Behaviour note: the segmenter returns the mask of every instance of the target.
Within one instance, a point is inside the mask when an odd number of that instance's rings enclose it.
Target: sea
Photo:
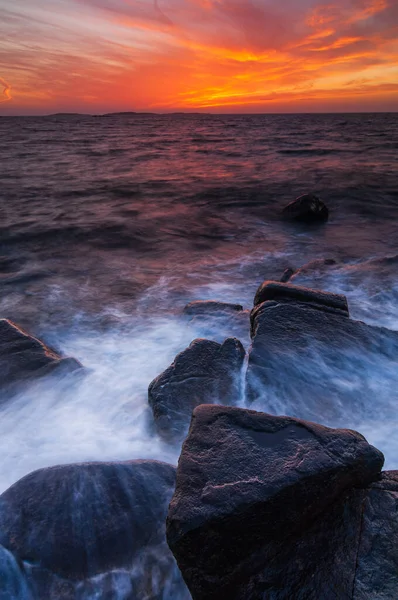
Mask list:
[[[296,283],[347,295],[352,318],[398,331],[398,114],[198,115],[160,115],[127,113],[98,116],[60,115],[41,117],[0,117],[0,317],[7,317],[64,355],[76,357],[87,369],[86,377],[72,383],[66,378],[36,381],[12,399],[3,398],[0,407],[0,493],[30,471],[51,465],[89,461],[153,458],[176,464],[181,448],[164,444],[148,426],[147,387],[195,337],[204,337],[203,324],[188,326],[181,309],[190,301],[210,299],[238,303],[250,310],[257,287],[266,279],[279,280],[287,267],[300,271]],[[319,423],[358,430],[385,454],[387,468],[398,468],[398,347],[396,362],[383,358],[358,370],[361,359],[359,349],[350,381],[342,382],[359,392],[355,409],[343,405],[330,423],[319,405]],[[319,195],[330,208],[330,221],[318,227],[283,222],[281,209],[307,191]],[[269,403],[281,414],[302,417],[290,398],[281,397]],[[219,342],[229,334],[208,323],[206,335]],[[330,379],[337,376],[326,363],[320,365],[326,391]],[[249,347],[249,335],[241,341]]]

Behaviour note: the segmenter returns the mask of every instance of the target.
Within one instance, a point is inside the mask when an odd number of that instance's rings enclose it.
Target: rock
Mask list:
[[[186,350],[178,354],[171,366],[154,380],[149,386],[148,395],[148,400],[153,412],[156,426],[160,435],[169,441],[176,441],[182,439],[187,432],[193,409],[197,406],[204,403],[224,403],[230,405],[236,404],[240,396],[240,376],[245,356],[245,351],[240,341],[235,338],[228,338],[221,344],[213,341],[202,339],[195,339]]]
[[[349,315],[348,305],[346,297],[343,295],[291,285],[279,282],[265,281],[259,288],[256,293],[254,300],[255,307],[264,302],[273,300],[277,302],[284,302],[293,301],[324,310],[341,311],[347,316]]]
[[[286,283],[291,279],[295,272],[296,271],[292,268],[287,268],[284,272],[279,282]]]
[[[353,600],[398,598],[398,471],[391,471],[382,473],[381,480],[371,485],[365,496],[362,506],[361,536],[357,554],[357,565],[353,595]]]
[[[377,326],[381,324],[392,329],[396,329],[396,320],[392,309],[396,301],[396,277],[398,262],[398,255],[375,258],[349,263],[345,263],[328,260],[314,260],[300,267],[293,275],[290,280],[292,284],[308,287],[315,287],[319,289],[339,289],[349,294],[349,299],[352,298],[351,313],[354,318],[365,321],[369,324]]]
[[[361,526],[361,508],[367,486],[379,478],[384,459],[380,452],[368,444],[363,436],[353,431],[332,429],[287,417],[277,417],[252,411],[218,406],[200,406],[194,412],[188,437],[184,443],[178,466],[176,490],[170,505],[167,521],[167,539],[194,600],[216,600],[305,599],[351,599]]]
[[[328,220],[329,214],[328,208],[320,198],[313,194],[306,194],[301,196],[286,206],[283,210],[283,216],[290,220],[299,221],[308,223],[319,222],[324,222]]]
[[[76,360],[72,358],[63,358],[40,341],[26,333],[13,323],[5,319],[0,319],[0,388],[4,388],[18,384],[30,379],[44,376],[54,372],[61,373],[68,373],[82,369],[82,365]]]
[[[302,285],[306,287],[312,287],[314,281],[317,281],[317,277],[332,273],[334,268],[339,266],[337,261],[332,258],[322,258],[320,259],[315,259],[297,269],[291,268],[286,269],[281,277],[280,282],[285,283],[289,282],[298,285]],[[323,285],[318,287],[323,289]],[[305,280],[305,284],[301,282]],[[307,282],[310,281],[311,285]]]
[[[198,301],[188,304],[184,309],[184,315],[189,318],[189,324],[192,328],[196,337],[205,338],[213,340],[222,343],[227,337],[235,337],[241,340],[244,346],[248,346],[250,343],[249,335],[250,325],[250,310],[243,310],[242,306],[238,304],[232,304],[215,301]]]
[[[15,558],[11,553],[1,546],[0,547],[0,600],[33,600],[29,590],[25,575],[22,572],[18,563]]]
[[[233,304],[216,301],[194,301],[185,306],[183,313],[188,316],[209,315],[230,313],[234,313],[243,311],[243,306],[237,304]]]
[[[174,589],[176,598],[189,598],[165,539],[165,521],[168,505],[175,486],[175,468],[167,464],[149,460],[114,463],[92,463],[68,465],[43,469],[25,476],[0,496],[0,543],[22,563],[35,599],[55,600],[59,598],[98,597],[116,597],[117,587],[121,582],[125,590],[128,583],[132,591],[122,598],[144,598],[162,600],[167,597],[165,589]]]
[[[365,413],[364,400],[380,386],[380,394],[390,394],[398,381],[396,362],[398,354],[398,333],[349,319],[347,302],[344,296],[277,282],[265,282],[258,290],[251,316],[252,347],[249,352],[248,367],[246,375],[246,399],[254,408],[277,414],[288,414],[309,420],[336,423],[342,423]],[[393,410],[392,402],[386,399],[386,410]]]
[[[305,264],[295,271],[291,278],[295,285],[309,286],[316,285],[322,287],[332,281],[339,283],[343,282],[348,288],[355,289],[361,287],[365,288],[368,294],[373,296],[387,291],[394,286],[396,271],[398,264],[398,255],[392,255],[351,263],[346,263],[338,262],[332,258],[326,259],[317,259]]]
[[[295,285],[301,285],[295,280],[303,277],[315,277],[320,275],[327,274],[335,268],[335,267],[340,265],[336,260],[332,258],[326,259],[315,259],[305,264],[296,270],[292,275],[292,279],[294,279]]]

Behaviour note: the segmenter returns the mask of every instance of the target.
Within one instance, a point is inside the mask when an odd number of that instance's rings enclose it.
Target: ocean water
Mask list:
[[[57,464],[94,460],[154,458],[176,463],[180,448],[164,445],[148,427],[147,386],[195,337],[204,335],[200,325],[189,327],[180,314],[185,303],[205,298],[238,303],[250,309],[257,286],[265,279],[279,279],[286,268],[302,269],[294,279],[298,283],[347,294],[352,317],[398,331],[398,114],[237,116],[128,114],[103,116],[64,116],[0,119],[0,317],[8,317],[66,355],[77,357],[91,371],[82,381],[39,381],[10,402],[4,397],[0,407],[0,492],[33,469]],[[398,348],[396,361],[365,365],[366,392],[355,412],[342,405],[337,419],[326,422],[320,406],[319,423],[357,429],[385,453],[387,468],[398,468]],[[331,209],[328,224],[312,228],[282,222],[280,211],[289,201],[309,191],[319,194]],[[288,397],[270,399],[279,414],[300,415]],[[209,322],[210,336],[218,340],[229,333],[218,331]],[[322,366],[325,383],[334,375],[326,363]],[[334,259],[334,264],[323,264],[323,259]]]

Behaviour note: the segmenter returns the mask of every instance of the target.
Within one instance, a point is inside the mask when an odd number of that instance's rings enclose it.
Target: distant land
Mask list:
[[[113,112],[101,114],[70,113],[56,113],[44,116],[53,117],[74,117],[78,116],[83,117],[98,117],[102,118],[104,117],[127,116],[158,116],[197,115],[203,115],[207,114],[209,115],[212,113],[188,112],[183,112],[183,111],[167,113],[146,112],[130,111],[124,111],[120,112]]]
[[[150,112],[126,111],[122,111],[120,112],[115,112],[95,114],[89,113],[62,112],[58,113],[52,113],[44,115],[0,115],[0,117],[7,118],[70,118],[81,117],[88,118],[86,117],[99,118],[109,117],[130,116],[177,116],[206,115],[216,114],[217,113],[194,112],[185,112],[181,111],[177,112],[162,113]]]
[[[136,117],[147,116],[160,117],[181,116],[185,117],[194,116],[221,116],[225,117],[244,116],[267,116],[312,115],[360,115],[381,114],[392,115],[398,114],[398,111],[351,111],[317,112],[280,112],[248,113],[241,112],[237,113],[209,112],[186,112],[182,111],[168,112],[150,112],[128,111],[120,111],[122,112],[98,113],[99,114],[87,113],[63,112],[40,115],[0,115],[0,119],[13,118],[97,118],[128,117]]]

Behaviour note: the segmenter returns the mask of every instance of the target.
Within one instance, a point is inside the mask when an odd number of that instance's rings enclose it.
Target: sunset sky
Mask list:
[[[0,0],[0,114],[45,114],[55,112],[166,111],[243,112],[380,111],[398,110],[398,0],[229,0]]]

